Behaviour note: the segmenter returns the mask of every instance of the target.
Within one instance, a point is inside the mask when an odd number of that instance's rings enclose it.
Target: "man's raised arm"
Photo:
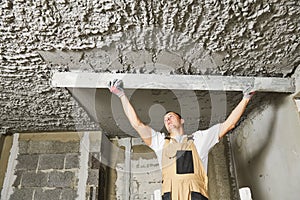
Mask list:
[[[109,85],[109,90],[114,94],[120,98],[124,111],[131,125],[138,133],[146,145],[150,146],[152,141],[152,137],[151,128],[143,123],[139,118],[136,113],[133,107],[126,96],[123,88],[123,84],[122,80],[115,79],[115,80],[110,82]]]
[[[256,92],[252,91],[252,88],[248,88],[242,93],[244,94],[243,98],[239,103],[234,109],[228,117],[221,125],[221,129],[219,134],[219,138],[222,138],[227,133],[234,128],[244,112],[251,98],[254,94]]]

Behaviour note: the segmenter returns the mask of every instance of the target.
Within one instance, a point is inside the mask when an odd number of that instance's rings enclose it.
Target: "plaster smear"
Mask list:
[[[154,194],[156,190],[160,190],[161,186],[161,173],[158,162],[156,158],[152,159],[145,159],[141,158],[137,160],[131,160],[131,165],[130,184],[130,199],[154,199]],[[124,188],[124,181],[126,181],[125,177],[128,172],[124,171],[125,167],[123,163],[119,163],[116,168],[117,172],[117,179],[115,183],[116,185],[116,198],[119,200],[128,199],[123,192]]]
[[[78,180],[77,197],[76,199],[80,200],[86,198],[86,190],[88,175],[88,168],[89,152],[90,142],[89,133],[87,132],[85,132],[82,137],[80,144],[80,169],[78,175]]]
[[[1,197],[8,200],[13,193],[13,186],[14,182],[17,177],[18,176],[14,175],[16,166],[18,161],[17,162],[17,158],[19,150],[19,145],[18,138],[19,140],[19,135],[17,132],[13,137],[13,143],[11,149],[7,167],[7,171],[5,175],[2,191],[1,189]]]

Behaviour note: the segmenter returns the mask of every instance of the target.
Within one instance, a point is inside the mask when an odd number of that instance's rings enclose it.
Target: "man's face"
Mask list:
[[[171,112],[167,113],[164,117],[164,124],[166,128],[170,133],[171,131],[171,130],[175,128],[179,128],[181,125],[182,127],[183,121],[177,114],[173,112]]]

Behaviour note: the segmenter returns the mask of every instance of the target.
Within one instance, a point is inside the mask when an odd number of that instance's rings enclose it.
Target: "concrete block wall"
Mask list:
[[[13,135],[14,140],[9,157],[8,166],[4,173],[4,182],[3,187],[0,192],[0,199],[7,200],[17,200],[21,199],[32,200],[50,199],[57,200],[66,200],[85,199],[89,200],[106,199],[106,190],[108,190],[107,180],[108,174],[107,165],[101,162],[101,140],[102,136],[101,132],[87,132],[83,133],[77,132],[61,132],[59,133],[26,133]]]
[[[161,189],[161,173],[158,162],[155,155],[154,154],[152,159],[146,158],[142,156],[137,160],[132,160],[131,165],[132,174],[131,181],[131,194],[130,199],[155,199],[155,191]]]
[[[7,185],[5,187],[12,187],[10,195],[7,193],[3,198],[13,200],[26,199],[30,200],[39,199],[74,199],[77,197],[78,177],[80,151],[79,153],[80,145],[80,138],[78,134],[66,134],[64,135],[40,133],[38,137],[37,134],[28,134],[20,135],[18,142],[18,146],[13,146],[12,151],[17,150],[16,164],[14,169],[8,169],[6,176],[13,175],[14,179],[11,186]]]

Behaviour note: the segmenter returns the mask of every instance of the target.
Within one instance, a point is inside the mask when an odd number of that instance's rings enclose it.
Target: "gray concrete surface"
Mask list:
[[[52,70],[66,71],[73,70],[77,71],[133,73],[200,74],[271,76],[290,77],[299,65],[299,27],[298,23],[299,13],[299,1],[295,0],[281,1],[250,0],[237,2],[227,1],[150,1],[111,1],[97,2],[65,1],[14,1],[6,0],[1,2],[1,32],[0,71],[1,111],[0,121],[1,127],[8,127],[11,132],[24,132],[89,129],[100,129],[79,106],[66,90],[49,87]]]
[[[300,132],[299,114],[295,103],[291,96],[281,95],[273,95],[263,101],[261,105],[256,108],[249,116],[234,132],[231,136],[232,145],[233,145],[235,162],[237,173],[237,178],[239,187],[250,187],[252,193],[253,199],[261,200],[268,199],[272,199],[276,200],[283,199],[293,200],[299,198],[299,180],[300,176],[299,169],[300,165],[299,154],[300,150],[299,146]]]

